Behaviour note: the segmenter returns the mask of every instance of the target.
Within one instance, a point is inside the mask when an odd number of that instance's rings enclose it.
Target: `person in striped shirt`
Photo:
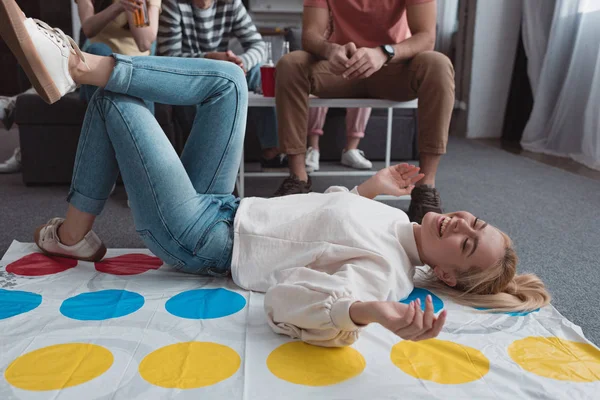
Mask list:
[[[241,0],[163,0],[157,42],[157,54],[163,56],[197,58],[201,57],[235,63],[242,68],[246,74],[249,90],[253,90],[261,86],[260,67],[266,60],[266,45]],[[265,108],[259,110],[257,131],[262,150],[261,165],[264,169],[287,168],[287,158],[279,153],[276,115],[274,109]],[[195,108],[188,107],[183,110],[184,124],[191,126],[195,115]],[[232,38],[237,38],[243,49],[243,53],[236,55],[229,48]]]

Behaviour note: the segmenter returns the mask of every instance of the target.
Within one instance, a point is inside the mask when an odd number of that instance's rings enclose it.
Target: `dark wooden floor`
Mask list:
[[[476,141],[493,147],[502,149],[508,152],[526,157],[548,165],[568,171],[572,173],[590,178],[596,180],[600,180],[600,171],[593,170],[569,158],[558,157],[539,153],[535,153],[523,150],[518,142],[506,142],[499,139],[476,139]]]

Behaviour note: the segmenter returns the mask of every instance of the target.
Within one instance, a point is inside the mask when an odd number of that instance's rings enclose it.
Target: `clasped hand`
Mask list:
[[[355,44],[351,42],[343,46],[339,45],[334,45],[327,58],[331,64],[334,71],[347,79],[361,79],[368,78],[376,72],[380,70],[387,61],[387,57],[380,48],[357,48]]]

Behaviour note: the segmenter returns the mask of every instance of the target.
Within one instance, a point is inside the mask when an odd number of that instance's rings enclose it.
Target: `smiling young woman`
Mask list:
[[[421,279],[421,285],[451,297],[456,301],[465,305],[503,311],[533,310],[548,304],[551,298],[540,279],[531,274],[516,275],[518,259],[511,240],[505,233],[467,212],[462,211],[444,215],[433,213],[426,214],[422,226],[415,225],[415,235],[423,253],[422,260],[430,267]]]

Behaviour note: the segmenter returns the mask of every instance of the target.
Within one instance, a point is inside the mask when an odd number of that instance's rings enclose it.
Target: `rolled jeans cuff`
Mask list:
[[[98,216],[103,209],[107,199],[102,200],[98,199],[94,199],[86,196],[80,193],[73,189],[71,189],[67,197],[67,201],[74,207],[78,210],[86,213]]]
[[[119,54],[114,54],[112,55],[115,60],[115,66],[105,87],[106,90],[117,93],[126,94],[128,91],[132,77],[133,69],[132,57]]]

